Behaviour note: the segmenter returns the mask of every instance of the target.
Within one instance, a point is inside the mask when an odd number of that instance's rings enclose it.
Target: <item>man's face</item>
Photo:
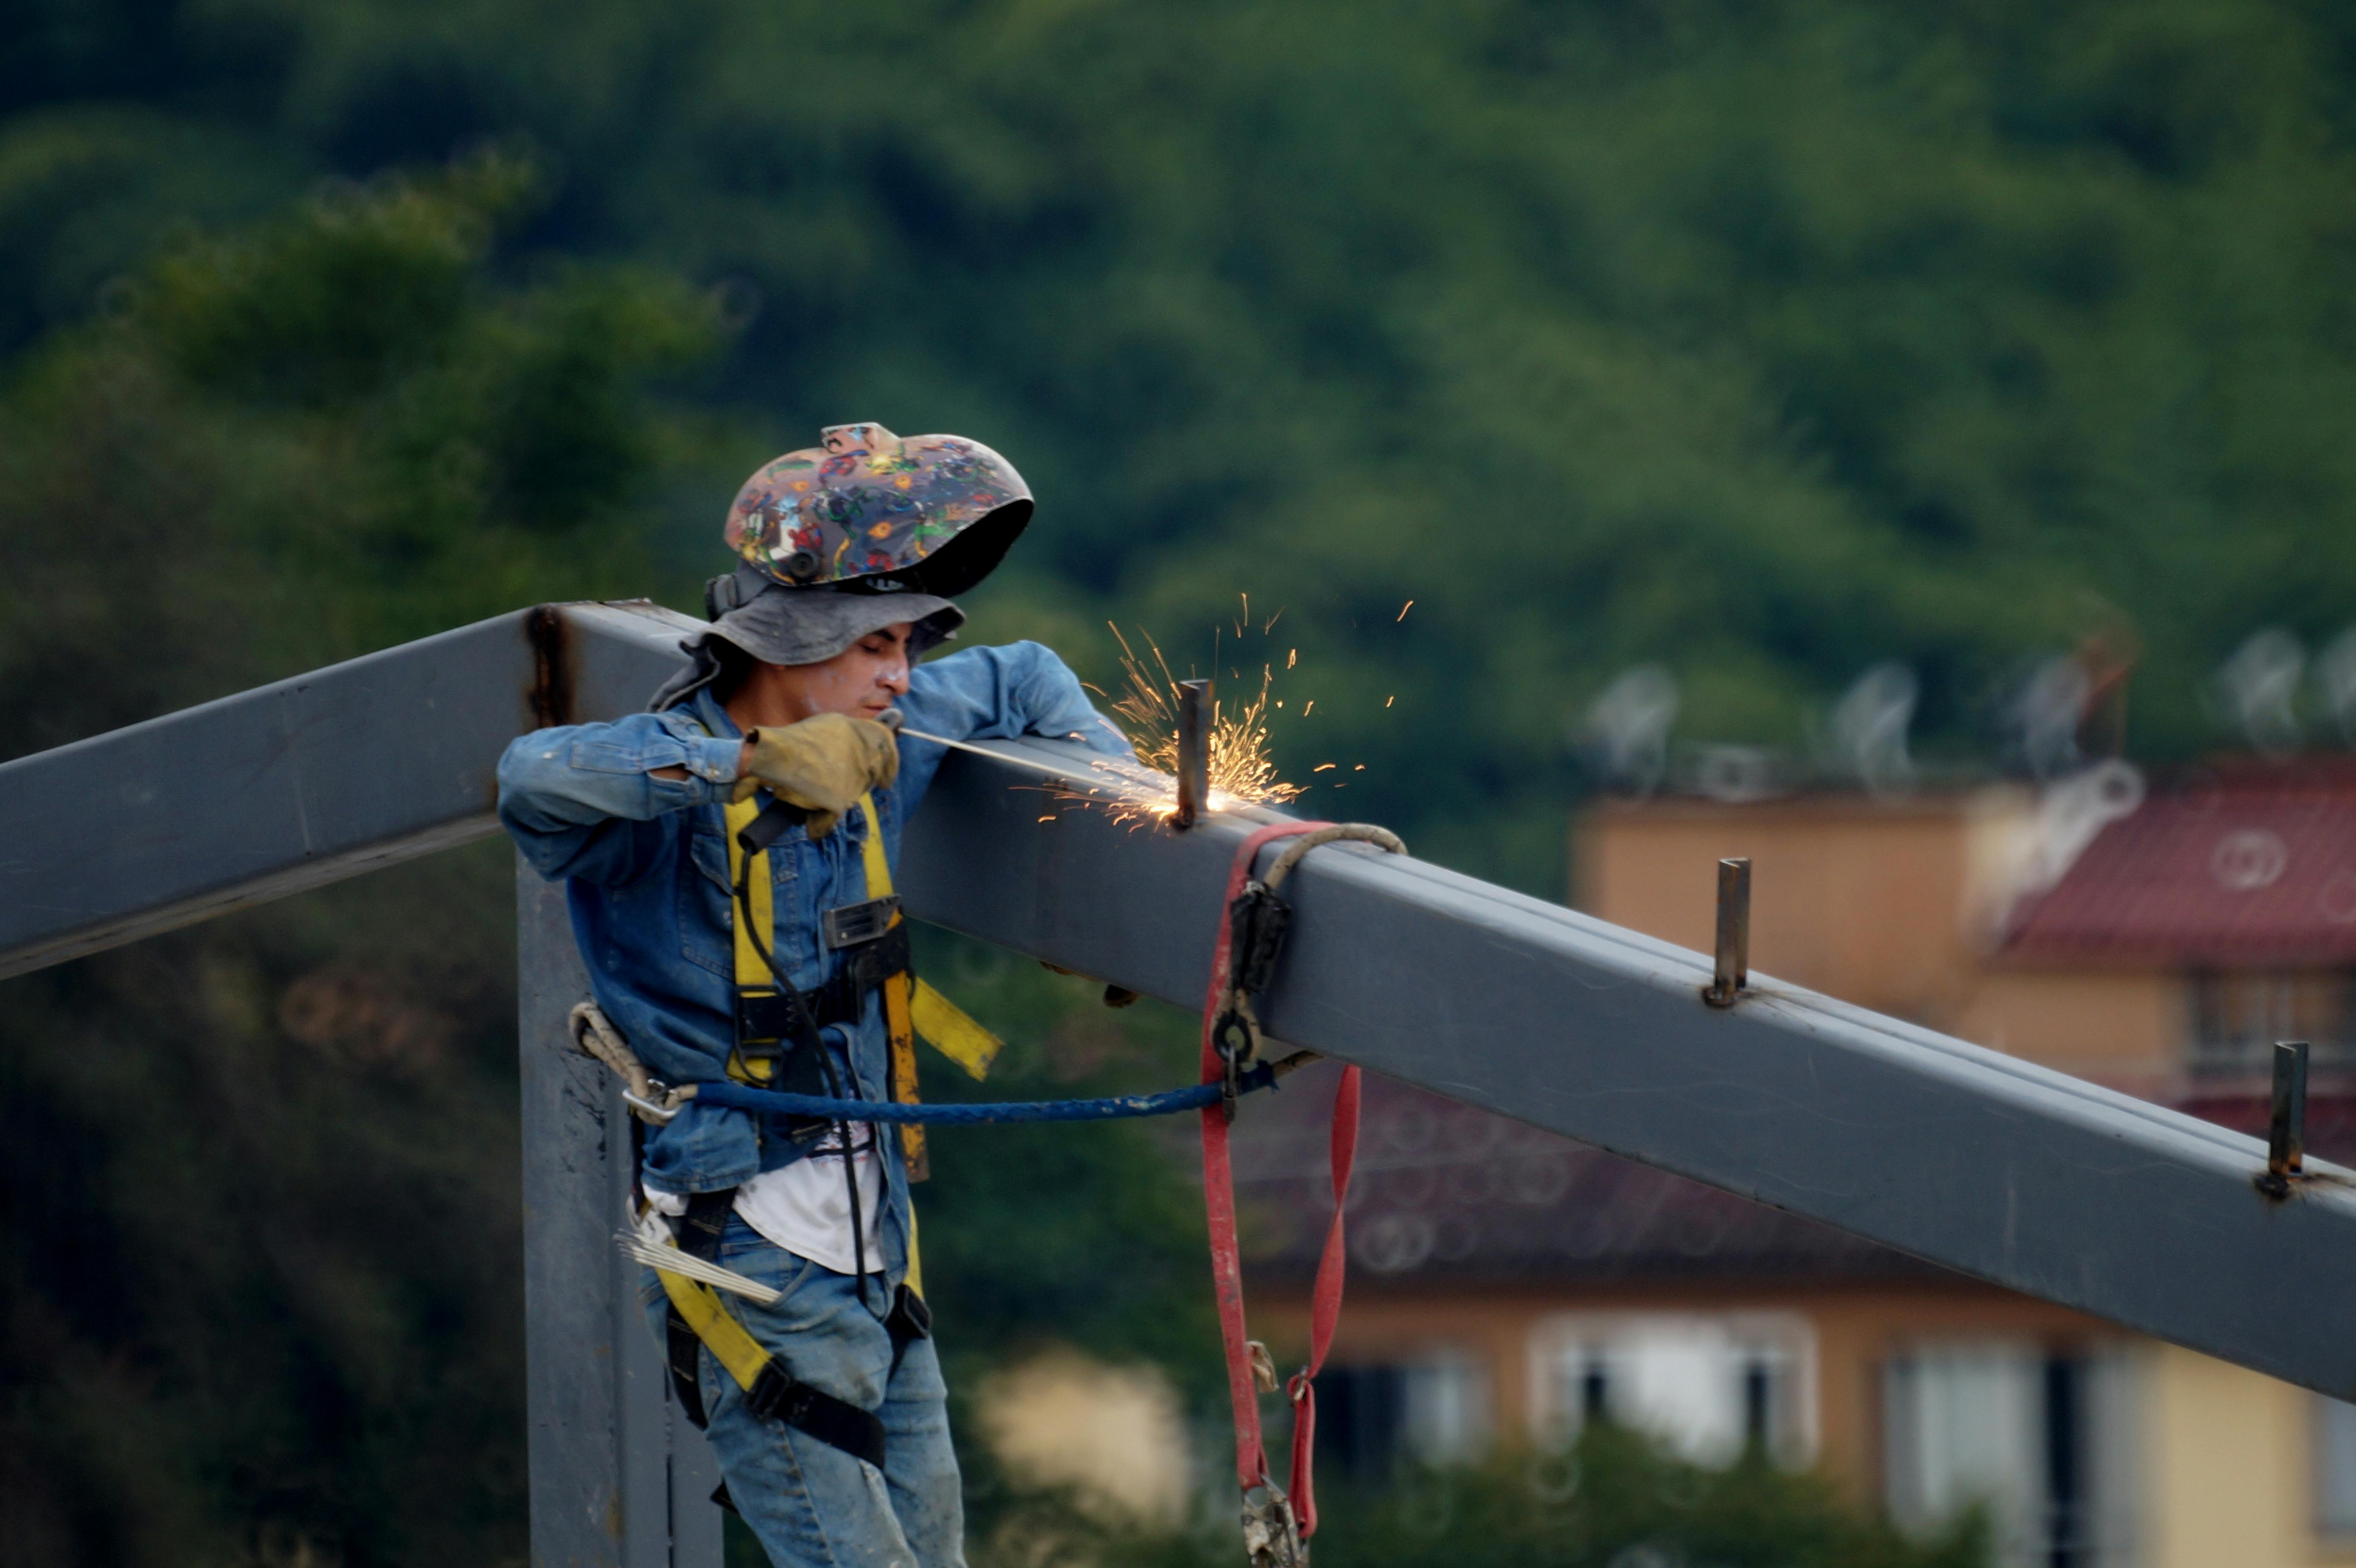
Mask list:
[[[907,691],[909,686],[911,623],[897,623],[870,634],[830,659],[809,665],[771,667],[782,693],[803,718],[830,712],[873,720]]]

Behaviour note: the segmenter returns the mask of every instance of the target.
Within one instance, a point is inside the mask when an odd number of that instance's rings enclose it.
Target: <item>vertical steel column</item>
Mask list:
[[[637,1303],[637,1266],[622,1258],[611,1239],[625,1212],[630,1179],[631,1123],[611,1073],[571,1047],[566,1015],[589,989],[573,939],[562,886],[549,884],[518,862],[519,1001],[530,1501],[533,1568],[721,1568],[720,1511],[708,1499],[720,1480],[709,1447],[673,1407],[661,1363]]]

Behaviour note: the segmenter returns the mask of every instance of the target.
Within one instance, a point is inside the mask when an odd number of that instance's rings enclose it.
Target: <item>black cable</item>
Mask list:
[[[865,1256],[863,1240],[862,1207],[859,1191],[852,1136],[848,1121],[838,1119],[832,1124],[841,1150],[851,1221],[856,1288],[862,1307],[867,1307]],[[821,1042],[820,1063],[831,1093],[842,1098],[842,1091],[830,1059],[825,1052]]]

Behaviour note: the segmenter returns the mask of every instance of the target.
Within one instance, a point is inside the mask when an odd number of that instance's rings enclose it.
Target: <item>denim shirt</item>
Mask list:
[[[565,879],[572,922],[597,1004],[656,1077],[673,1084],[722,1080],[734,1040],[733,912],[723,806],[735,776],[742,733],[707,689],[670,710],[526,733],[511,743],[499,763],[499,816],[527,860],[547,880]],[[916,667],[899,705],[909,728],[953,739],[1010,738],[1027,733],[1076,739],[1106,754],[1130,754],[1120,732],[1092,708],[1076,677],[1049,648],[1030,642],[962,651]],[[867,833],[881,831],[895,871],[903,829],[947,752],[937,744],[903,737],[895,783],[873,793],[880,824],[854,807],[830,836],[814,842],[798,827],[770,846],[776,954],[799,989],[818,988],[841,962],[819,944],[820,912],[867,899],[862,848]],[[677,1192],[722,1191],[805,1155],[778,1117],[691,1101],[646,1140],[641,1174],[649,1185]],[[850,1091],[864,1100],[887,1098],[888,1039],[878,993],[871,992],[856,1029],[829,1025],[823,1034]],[[905,1270],[907,1193],[900,1161],[888,1159],[889,1191],[883,1232],[889,1276],[895,1282]],[[686,779],[656,778],[653,769],[683,767]]]

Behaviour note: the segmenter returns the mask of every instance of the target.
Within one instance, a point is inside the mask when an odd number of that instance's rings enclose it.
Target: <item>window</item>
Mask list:
[[[1533,1403],[1538,1435],[1566,1441],[1590,1421],[1608,1420],[1648,1432],[1681,1456],[1697,1463],[1723,1466],[1754,1447],[1791,1465],[1804,1463],[1814,1452],[1814,1335],[1804,1319],[1788,1314],[1658,1314],[1577,1315],[1550,1320],[1538,1328],[1532,1360],[1538,1380]]]
[[[2316,1522],[2319,1534],[2342,1541],[2356,1538],[2356,1404],[2318,1395],[2316,1402]]]
[[[2342,972],[2199,972],[2190,976],[2193,1070],[2202,1072],[2233,1075],[2271,1072],[2271,1046],[2280,1040],[2308,1040],[2317,1058],[2348,1058],[2356,1031],[2351,1025],[2356,993]]]
[[[1886,1364],[1883,1376],[1885,1499],[1901,1526],[1922,1532],[1936,1529],[1974,1503],[1987,1508],[1996,1538],[1996,1563],[2003,1568],[2117,1568],[2127,1561],[2133,1456],[2132,1364],[2122,1352],[2054,1354],[2036,1346],[1998,1340],[1922,1347]]]
[[[1353,1481],[1379,1482],[1392,1476],[1402,1463],[1439,1466],[1473,1461],[1486,1449],[1492,1432],[1490,1391],[1484,1368],[1471,1354],[1444,1348],[1408,1362],[1329,1367],[1316,1379],[1320,1453]]]

